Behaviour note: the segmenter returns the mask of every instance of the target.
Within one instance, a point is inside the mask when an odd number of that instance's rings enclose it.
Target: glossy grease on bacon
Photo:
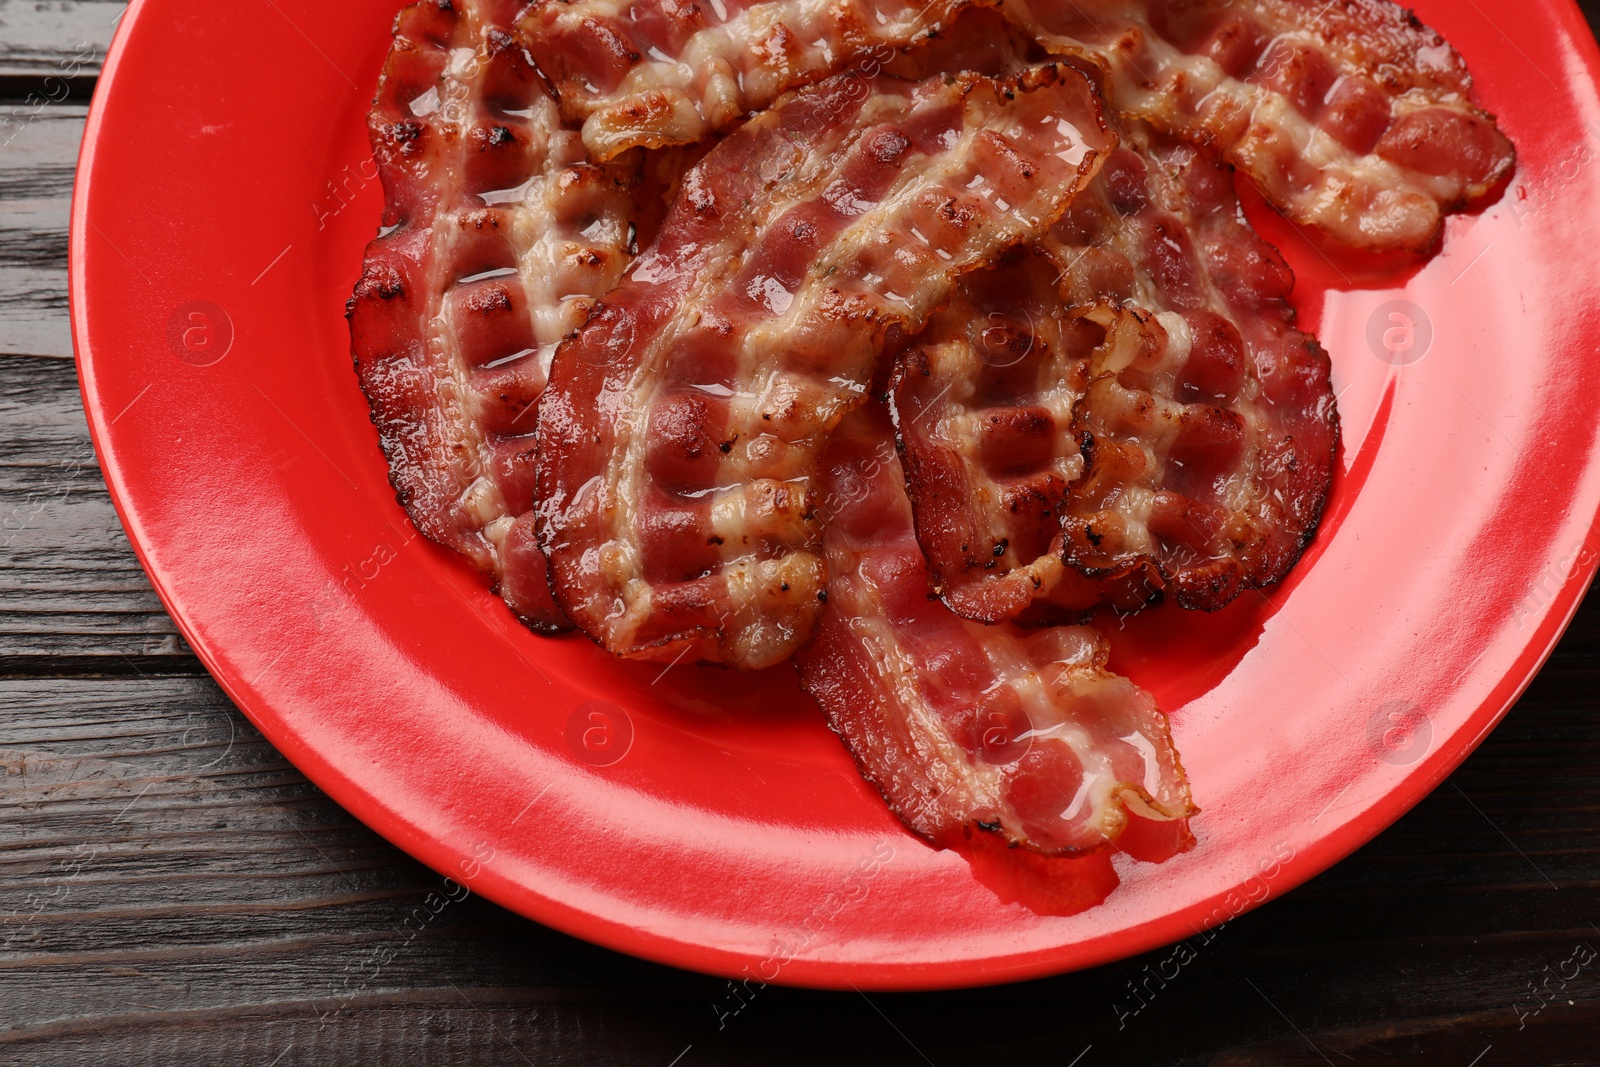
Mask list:
[[[1128,609],[1169,594],[1186,607],[1216,611],[1245,590],[1282,580],[1311,538],[1330,487],[1338,429],[1328,357],[1311,337],[1297,330],[1287,300],[1294,279],[1276,252],[1252,230],[1240,211],[1227,170],[1211,155],[1127,120],[1119,149],[1029,258],[968,279],[955,301],[899,359],[890,390],[920,537],[944,603],[967,618],[1053,622],[1106,602]]]
[[[825,583],[814,482],[816,457],[837,420],[863,400],[890,332],[914,333],[947,297],[958,273],[989,262],[1008,246],[1042,233],[1090,178],[1110,141],[1089,84],[1078,72],[1046,66],[1002,82],[969,74],[914,83],[884,76],[868,86],[845,74],[801,91],[753,120],[716,147],[688,174],[655,243],[557,357],[539,415],[538,487],[541,541],[549,554],[556,599],[582,629],[619,656],[675,661],[685,656],[749,669],[778,663],[806,643],[820,612]]]
[[[534,537],[532,506],[535,411],[555,345],[585,319],[591,299],[614,285],[628,261],[633,227],[647,211],[629,190],[638,177],[638,159],[599,167],[586,161],[578,135],[560,129],[555,109],[510,28],[519,5],[497,0],[422,0],[397,16],[395,40],[368,123],[386,196],[383,234],[371,243],[349,309],[355,363],[399,498],[419,531],[465,556],[492,578],[508,605],[535,629],[552,630],[569,626],[549,594],[545,559]]]
[[[539,67],[552,84],[567,122],[582,125],[585,142],[596,158],[607,159],[632,146],[656,147],[696,142],[769,105],[785,92],[853,65],[868,84],[900,47],[933,33],[964,0],[682,0],[535,0],[519,24]]]
[[[1132,814],[1166,821],[1196,813],[1166,720],[1148,694],[1108,670],[1106,639],[1092,627],[1060,627],[1030,632],[1006,624],[990,626],[963,620],[923,594],[927,579],[890,427],[876,404],[854,411],[836,433],[823,460],[826,500],[833,517],[825,533],[830,572],[828,607],[815,642],[797,658],[803,683],[823,708],[863,772],[909,829],[939,846],[958,845],[976,833],[994,833],[1013,845],[1048,855],[1097,849],[1117,840]]]
[[[1449,43],[1392,0],[1006,0],[996,6],[1054,52],[1085,57],[1101,66],[1119,109],[1192,141],[1212,145],[1290,219],[1314,226],[1352,248],[1429,250],[1436,245],[1445,213],[1477,206],[1498,187],[1514,167],[1515,151],[1489,115],[1473,102],[1467,65]]]
[[[1090,357],[1105,335],[1093,323],[1066,312],[1061,291],[1062,266],[1035,248],[964,278],[952,301],[898,357],[888,388],[919,538],[933,579],[932,591],[955,613],[984,622],[1015,620],[1041,623],[1073,620],[1109,596],[1110,583],[1078,574],[1062,552],[1062,526],[1069,489],[1083,476],[1084,460],[1070,427],[1076,405],[1084,392]],[[1143,603],[1139,582],[1116,602],[1131,609]]]

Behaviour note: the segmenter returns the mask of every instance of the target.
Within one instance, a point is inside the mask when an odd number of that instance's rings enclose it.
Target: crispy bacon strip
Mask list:
[[[1213,145],[1292,220],[1315,226],[1354,248],[1428,250],[1438,242],[1442,214],[1480,204],[1514,168],[1515,151],[1488,114],[1473,104],[1467,65],[1445,40],[1391,0],[1007,0],[998,7],[1055,53],[1087,57],[1102,67],[1119,108],[1189,140]]]
[[[842,74],[798,93],[730,135],[688,175],[656,242],[557,357],[541,408],[538,484],[541,530],[558,600],[577,624],[617,655],[672,660],[688,656],[747,669],[778,663],[808,640],[821,609],[825,578],[812,482],[818,452],[837,421],[862,400],[889,332],[915,332],[947,297],[957,273],[989,262],[1005,247],[1040,234],[1092,176],[1109,141],[1090,85],[1075,71],[1042,66],[1004,82],[969,74],[914,83],[885,77],[868,84]]]
[[[1028,33],[991,8],[974,5],[969,0],[964,4],[950,4],[948,12],[942,14],[938,30],[919,37],[883,64],[885,72],[901,77],[918,80],[940,74],[970,71],[993,77],[1009,76],[1032,64],[1029,55],[1042,54]],[[870,58],[874,58],[884,50],[872,51]]]
[[[600,0],[535,0],[518,25],[539,67],[553,86],[568,124],[582,124],[585,143],[596,158],[607,159],[630,147],[691,144],[768,105],[784,92],[829,75],[853,62],[866,80],[876,76],[898,48],[938,30],[942,21],[967,0]]]
[[[1246,589],[1279,581],[1292,567],[1315,530],[1330,484],[1338,431],[1328,358],[1314,339],[1294,329],[1289,268],[1243,219],[1226,168],[1209,155],[1129,121],[1100,175],[1040,244],[1042,252],[967,282],[960,296],[899,359],[891,390],[919,536],[946,604],[969,619],[1039,621],[1074,614],[1105,600],[1126,608],[1169,592],[1185,607],[1218,610]]]
[[[556,343],[585,319],[592,298],[614,285],[629,260],[631,229],[641,212],[628,193],[638,164],[588,165],[578,135],[560,130],[555,107],[508,29],[519,5],[505,0],[423,0],[398,15],[394,45],[368,122],[386,194],[383,234],[368,246],[364,270],[349,306],[354,359],[401,503],[423,534],[464,555],[493,579],[512,610],[538,629],[568,626],[549,595],[545,561],[534,537],[532,506],[535,409]]]
[[[1134,580],[1125,591],[1108,581],[1083,576],[1065,559],[1062,526],[1069,490],[1084,474],[1084,460],[1071,428],[1074,412],[1086,389],[1091,355],[1104,338],[1104,330],[1063,308],[1059,264],[1035,250],[993,269],[966,277],[954,300],[898,359],[889,387],[918,534],[934,580],[933,590],[956,614],[990,623],[1013,619],[1028,622],[1067,621],[1108,598],[1129,609],[1139,605],[1148,591]]]
[[[1132,812],[1167,821],[1196,813],[1166,720],[1148,694],[1108,671],[1106,639],[1092,627],[1061,627],[1029,633],[1009,625],[986,626],[961,619],[924,595],[927,578],[889,425],[877,404],[852,412],[832,438],[823,462],[830,519],[825,538],[831,574],[828,607],[815,643],[797,657],[803,683],[824,709],[860,766],[908,828],[939,846],[955,845],[981,830],[1040,853],[1059,854],[1095,848],[1117,839]]]

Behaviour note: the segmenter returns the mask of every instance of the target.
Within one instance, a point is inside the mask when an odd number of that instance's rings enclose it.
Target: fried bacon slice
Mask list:
[[[945,604],[965,618],[1051,622],[1106,601],[1127,609],[1168,593],[1185,607],[1218,610],[1245,589],[1277,582],[1290,570],[1314,532],[1331,482],[1338,428],[1328,358],[1313,338],[1297,330],[1287,297],[1294,279],[1281,258],[1244,220],[1227,170],[1214,156],[1129,120],[1100,174],[1031,254],[971,278],[897,363],[890,390],[919,536]]]
[[[996,6],[1053,52],[1085,57],[1100,65],[1119,108],[1170,133],[1214,147],[1250,179],[1268,201],[1295,221],[1314,226],[1352,248],[1430,250],[1438,243],[1442,214],[1479,205],[1514,168],[1515,150],[1488,114],[1472,103],[1470,75],[1462,58],[1445,40],[1392,0],[1008,0]]]
[[[728,127],[746,114],[767,107],[783,93],[854,64],[865,88],[900,48],[934,32],[964,0],[542,0],[535,0],[518,24],[538,66],[554,88],[566,122],[582,125],[585,143],[594,157],[607,160],[630,147],[689,144]]]
[[[505,0],[423,0],[398,15],[394,42],[369,119],[369,132],[385,190],[384,231],[367,249],[363,272],[349,305],[354,360],[400,499],[419,531],[468,558],[491,578],[511,608],[536,629],[568,626],[549,594],[544,558],[534,536],[532,508],[535,410],[556,344],[585,319],[592,298],[614,286],[629,259],[632,229],[643,209],[629,191],[638,176],[638,160],[595,167],[586,161],[579,135],[561,130],[556,109],[509,29],[519,5]]]
[[[559,349],[539,414],[538,492],[541,533],[558,602],[582,629],[619,656],[677,661],[686,656],[748,669],[778,663],[809,640],[826,592],[813,478],[819,451],[840,417],[862,401],[890,332],[914,333],[946,299],[958,273],[988,263],[1009,245],[1040,235],[1093,175],[1111,142],[1089,83],[1078,72],[1046,65],[1001,82],[970,73],[918,82],[839,75],[799,92],[746,124],[711,151],[686,177],[655,242],[573,339]]]
[[[834,435],[822,461],[830,520],[825,537],[830,570],[828,607],[814,644],[797,657],[802,682],[824,710],[860,766],[908,828],[937,845],[952,846],[982,831],[1042,854],[1061,854],[1097,848],[1119,837],[1131,812],[1159,820],[1184,818],[1196,812],[1165,718],[1147,693],[1107,670],[1106,639],[1092,627],[1060,627],[1031,632],[1007,624],[988,626],[961,619],[924,595],[927,578],[888,421],[874,403],[851,413]]]
[[[1471,98],[1471,79],[1463,60],[1444,39],[1389,0],[974,0],[997,7],[1053,52],[1088,59],[1102,68],[1122,108],[1170,133],[1215,147],[1287,215],[1356,248],[1429,250],[1436,244],[1443,213],[1477,206],[1514,167],[1514,148]],[[966,8],[968,0],[715,0],[538,0],[519,24],[542,70],[554,85],[568,123],[582,123],[591,153],[604,159],[630,146],[690,143],[769,103],[784,91],[855,63],[868,78],[893,61],[893,52],[936,36]]]
[[[953,300],[898,358],[890,383],[890,399],[919,538],[933,578],[932,591],[960,616],[990,623],[1013,619],[1033,623],[1066,621],[1107,600],[1132,610],[1151,598],[1160,586],[1083,576],[1065,557],[1063,527],[1070,488],[1082,478],[1086,464],[1072,428],[1075,411],[1086,390],[1090,359],[1106,335],[1092,320],[1067,313],[1061,293],[1061,268],[1055,260],[1032,249],[991,270],[966,277]]]

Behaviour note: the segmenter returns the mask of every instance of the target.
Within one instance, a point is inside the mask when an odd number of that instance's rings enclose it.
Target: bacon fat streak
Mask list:
[[[968,279],[958,298],[899,359],[891,390],[918,533],[945,603],[963,616],[991,622],[1014,618],[1048,621],[1107,601],[1129,609],[1170,592],[1185,607],[1216,610],[1248,588],[1274,583],[1287,574],[1315,529],[1330,484],[1338,429],[1327,356],[1313,339],[1297,330],[1286,298],[1294,279],[1281,258],[1243,220],[1228,172],[1212,156],[1130,121],[1098,177],[1029,257]]]
[[[1267,200],[1297,222],[1319,227],[1339,242],[1358,248],[1430,250],[1439,238],[1442,214],[1479,204],[1513,168],[1515,152],[1492,118],[1471,101],[1471,78],[1459,53],[1392,0],[1006,0],[996,6],[1054,52],[1087,57],[1101,66],[1119,107],[1170,133],[1214,147],[1249,178]]]
[[[996,7],[1050,50],[1091,60],[1104,70],[1121,107],[1167,132],[1215,148],[1285,214],[1355,248],[1429,250],[1437,241],[1443,214],[1480,204],[1512,170],[1515,151],[1489,115],[1473,104],[1466,64],[1444,39],[1389,0],[766,0],[539,0],[520,23],[570,122],[583,122],[589,149],[604,159],[630,146],[690,143],[766,105],[786,90],[852,64],[875,75],[895,51],[937,34],[973,3]]]
[[[657,147],[695,142],[768,105],[785,92],[840,70],[851,57],[864,77],[874,78],[899,48],[934,31],[964,0],[783,0],[761,3],[731,0],[535,0],[519,24],[539,67],[553,86],[566,121],[581,124],[588,149],[602,160],[635,145]]]
[[[401,503],[422,533],[465,556],[489,576],[512,609],[533,627],[551,631],[568,625],[549,594],[545,559],[536,545],[532,511],[535,410],[556,344],[585,319],[591,300],[619,280],[642,209],[630,189],[638,177],[638,161],[598,166],[587,162],[579,137],[560,128],[555,109],[510,29],[518,4],[504,0],[423,0],[398,15],[395,40],[368,124],[385,191],[384,234],[368,246],[363,272],[349,305],[354,359]]]
[[[1008,842],[1047,855],[1098,848],[1118,838],[1131,813],[1165,821],[1196,813],[1165,719],[1149,695],[1106,669],[1107,642],[1094,627],[1059,627],[1033,632],[965,621],[924,595],[927,577],[888,420],[875,403],[852,413],[831,440],[823,464],[828,509],[829,608],[814,644],[797,658],[803,683],[822,706],[864,773],[908,827],[936,845],[955,846],[978,831],[999,834]]]
[[[1046,66],[1003,81],[967,74],[911,82],[840,75],[808,88],[756,117],[716,147],[687,176],[656,241],[556,358],[539,417],[540,532],[558,601],[577,624],[616,655],[677,661],[684,656],[749,669],[778,663],[807,642],[822,606],[826,581],[814,480],[816,457],[839,418],[862,401],[890,331],[916,332],[947,297],[958,273],[989,263],[1008,246],[1040,235],[1093,175],[1111,142],[1088,82],[1077,71]]]

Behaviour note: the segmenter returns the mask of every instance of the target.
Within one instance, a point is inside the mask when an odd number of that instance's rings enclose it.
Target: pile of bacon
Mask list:
[[[1043,854],[1068,854],[1114,841],[1130,817],[1181,820],[1196,811],[1164,717],[1147,693],[1107,669],[1108,642],[1087,620],[1098,607],[1132,610],[1162,598],[1207,611],[1284,577],[1312,537],[1330,486],[1338,432],[1326,353],[1293,323],[1290,270],[1240,212],[1234,172],[1285,217],[1357,249],[1431,251],[1446,213],[1484,202],[1512,170],[1513,148],[1472,98],[1463,60],[1435,33],[1388,0],[534,0],[423,0],[402,12],[369,125],[387,206],[350,306],[355,360],[400,500],[423,533],[472,560],[529,626],[551,632],[576,627],[619,657],[761,669],[790,659],[867,776],[910,829],[943,846],[983,833]]]

